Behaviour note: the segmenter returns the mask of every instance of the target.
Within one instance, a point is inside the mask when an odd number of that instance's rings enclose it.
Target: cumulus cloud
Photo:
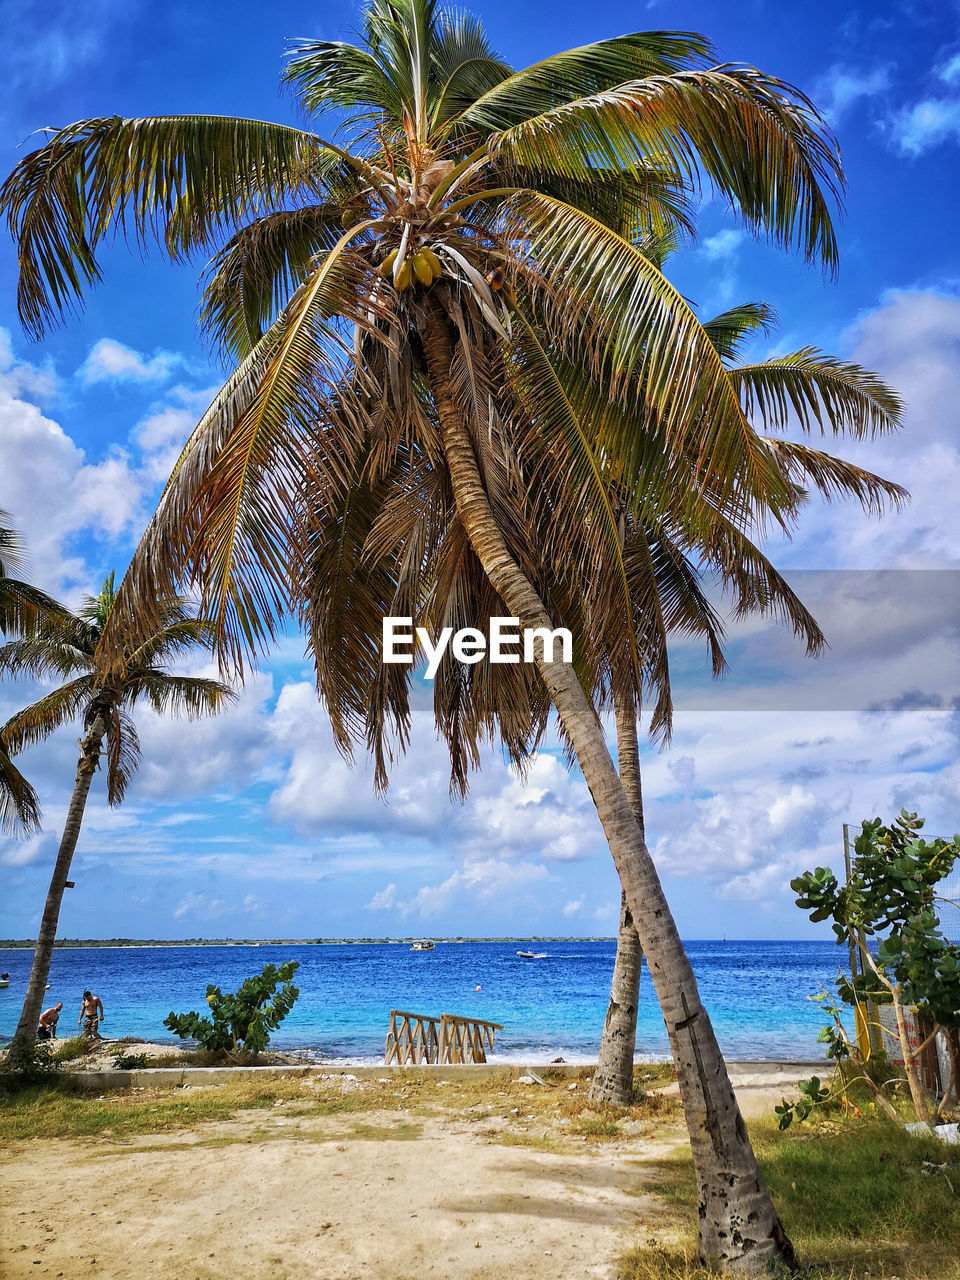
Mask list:
[[[896,146],[904,153],[915,156],[948,142],[960,141],[960,98],[937,97],[925,99],[905,108],[894,116],[891,125],[891,133]]]
[[[193,918],[201,922],[222,916],[227,906],[226,902],[222,899],[198,892],[190,892],[183,896],[175,907],[172,913],[174,919]]]
[[[75,583],[91,586],[85,561],[68,550],[72,537],[83,530],[108,540],[131,534],[143,519],[144,483],[126,449],[112,449],[101,460],[91,461],[60,426],[22,393],[21,365],[15,363],[0,372],[0,505],[11,513],[26,542],[34,581],[56,594],[70,590]]]
[[[122,343],[109,338],[103,338],[94,344],[83,364],[78,368],[76,376],[85,386],[103,382],[121,383],[126,382],[156,382],[168,379],[176,367],[182,363],[182,357],[176,353],[158,351],[148,358]]]
[[[366,910],[377,911],[388,911],[393,909],[397,902],[397,889],[396,884],[392,883],[374,894],[366,905]]]
[[[960,54],[953,54],[935,73],[936,79],[948,87],[948,92],[933,92],[916,102],[905,105],[891,117],[888,123],[888,132],[894,146],[906,155],[916,156],[947,143],[960,141],[960,98],[955,91],[960,82]]]
[[[397,904],[403,916],[414,915],[426,919],[455,911],[459,905],[467,906],[474,900],[481,902],[499,898],[502,907],[509,904],[516,908],[521,892],[548,878],[549,873],[544,866],[527,863],[514,863],[492,858],[468,863],[462,870],[455,872],[440,884],[422,886],[413,898]]]
[[[835,124],[858,102],[884,93],[890,87],[890,68],[884,65],[867,70],[857,69],[835,62],[814,86],[812,97],[828,120]]]

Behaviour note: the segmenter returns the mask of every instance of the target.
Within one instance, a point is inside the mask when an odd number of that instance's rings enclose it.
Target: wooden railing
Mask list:
[[[493,1052],[495,1031],[503,1029],[502,1025],[480,1019],[441,1014],[439,1019],[434,1016],[391,1010],[385,1049],[385,1063],[403,1065],[445,1065],[463,1063],[485,1063],[487,1050]]]

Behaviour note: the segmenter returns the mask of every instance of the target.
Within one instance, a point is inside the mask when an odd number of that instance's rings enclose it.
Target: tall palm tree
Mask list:
[[[746,341],[759,332],[769,335],[776,327],[776,313],[766,304],[744,303],[715,317],[704,326],[739,390],[744,411],[760,432],[783,429],[789,424],[808,434],[817,430],[838,436],[848,433],[857,438],[899,428],[903,402],[876,375],[851,362],[841,360],[809,347],[756,364],[735,363]],[[642,951],[626,898],[622,895],[610,999],[590,1092],[591,1099],[627,1105],[633,1094],[633,1071]],[[760,434],[766,445],[775,453],[788,476],[819,491],[827,501],[849,494],[857,498],[867,512],[881,513],[885,501],[899,507],[907,495],[901,487],[807,445],[784,442],[780,437]],[[779,597],[783,618],[806,638],[809,653],[816,654],[823,640],[783,584],[777,583],[771,596],[770,579],[758,578],[752,589],[746,583],[755,547],[745,557],[743,547],[733,572],[723,561],[714,565],[720,579],[740,590],[738,613],[767,608]],[[638,710],[626,695],[614,699],[619,773],[642,831],[644,827],[642,789],[636,719]],[[690,592],[684,630],[709,637],[715,677],[723,674],[722,630],[703,597]],[[669,677],[664,656],[659,682],[661,700],[669,695]],[[662,240],[656,257],[661,266],[667,256],[663,249],[677,247]],[[664,618],[663,605],[647,610],[647,617]],[[657,638],[657,647],[666,653],[666,635]]]
[[[140,760],[140,744],[130,711],[144,701],[158,713],[184,715],[191,719],[218,712],[235,694],[220,681],[177,674],[168,665],[211,643],[210,624],[193,617],[179,600],[162,607],[162,625],[106,667],[98,657],[98,644],[123,606],[118,601],[111,572],[96,597],[89,597],[76,615],[66,611],[28,636],[0,647],[0,673],[38,678],[56,677],[64,682],[10,718],[0,731],[0,736],[14,753],[43,741],[60,726],[80,718],[83,726],[75,783],[43,912],[28,985],[11,1052],[13,1059],[30,1051],[34,1043],[50,965],[62,900],[92,780],[105,749],[108,800],[111,805],[119,805]]]
[[[17,166],[0,195],[20,247],[20,315],[36,333],[98,277],[96,245],[115,230],[160,243],[175,257],[217,248],[203,302],[205,327],[238,364],[188,443],[125,581],[142,627],[172,583],[188,578],[200,586],[224,657],[240,665],[268,645],[287,609],[310,606],[290,593],[310,576],[300,541],[305,487],[330,511],[390,481],[406,456],[412,483],[432,481],[493,595],[524,627],[553,629],[549,587],[593,584],[579,610],[612,621],[618,614],[626,669],[643,679],[630,613],[628,576],[599,461],[613,454],[624,485],[654,498],[631,432],[614,423],[599,444],[585,436],[563,386],[543,377],[549,353],[559,352],[585,372],[608,402],[649,406],[664,455],[695,501],[683,519],[711,527],[707,512],[788,521],[797,497],[777,458],[751,431],[728,373],[685,300],[620,230],[624,217],[655,232],[687,217],[688,196],[702,177],[775,241],[833,266],[837,255],[829,208],[841,181],[835,146],[804,96],[750,67],[710,67],[710,47],[701,37],[653,32],[598,42],[515,73],[494,55],[473,21],[444,16],[430,0],[375,0],[365,13],[364,45],[304,42],[287,72],[307,112],[346,107],[353,121],[339,146],[308,130],[211,117],[102,118],[63,128]],[[593,796],[650,966],[674,1053],[700,1186],[700,1254],[744,1271],[793,1254],[767,1195],[694,977],[578,667],[545,661],[536,668]],[[735,554],[737,541],[718,525],[712,533],[718,553]]]
[[[22,571],[23,557],[20,541],[8,513],[0,509],[0,635],[27,635],[42,621],[63,614],[62,606],[35,586],[10,575]],[[39,828],[41,817],[39,800],[33,787],[13,764],[5,741],[0,734],[0,831],[7,835],[26,834]]]

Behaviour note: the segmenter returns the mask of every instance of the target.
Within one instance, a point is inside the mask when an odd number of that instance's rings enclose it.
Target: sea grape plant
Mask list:
[[[183,1014],[170,1013],[163,1025],[183,1039],[194,1039],[201,1049],[234,1057],[259,1054],[267,1047],[270,1037],[291,1010],[300,993],[291,980],[299,965],[297,961],[289,961],[279,966],[267,964],[260,974],[246,979],[234,994],[224,994],[218,986],[207,985],[206,998],[211,1014],[203,1017],[194,1011]]]
[[[930,1113],[918,1071],[919,1056],[940,1030],[946,1030],[951,1063],[950,1077],[939,1110],[957,1086],[960,1075],[955,1032],[960,1025],[960,948],[945,937],[937,911],[936,885],[949,874],[960,854],[960,836],[925,841],[919,834],[925,822],[914,813],[903,810],[889,827],[878,818],[864,821],[855,842],[855,855],[848,884],[841,885],[832,871],[821,866],[790,881],[800,908],[809,912],[812,921],[830,920],[839,945],[854,944],[860,956],[860,974],[848,976],[841,971],[836,985],[841,1001],[848,1006],[893,1005],[907,1080],[918,1120],[927,1121]],[[839,1017],[819,1037],[829,1045],[828,1056],[857,1058],[857,1048],[843,1030]],[[934,1027],[921,1043],[912,1042],[903,1009],[913,1006],[920,1020]],[[893,1038],[894,1033],[882,1026],[882,1032]]]

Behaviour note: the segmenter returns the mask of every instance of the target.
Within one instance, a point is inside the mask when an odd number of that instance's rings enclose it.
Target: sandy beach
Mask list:
[[[312,1072],[292,1084],[289,1096],[260,1109],[240,1111],[226,1120],[126,1136],[104,1128],[85,1139],[31,1139],[10,1144],[5,1162],[2,1274],[14,1280],[24,1277],[219,1280],[242,1273],[273,1280],[307,1274],[334,1280],[460,1276],[473,1280],[614,1277],[617,1258],[637,1240],[675,1245],[676,1215],[655,1192],[665,1167],[687,1142],[671,1087],[654,1115],[640,1108],[618,1113],[613,1133],[598,1137],[607,1121],[581,1103],[588,1083],[582,1078],[528,1084],[518,1069],[483,1081],[410,1072],[393,1074]],[[733,1078],[745,1115],[767,1114],[803,1072],[760,1063],[735,1066]],[[169,1100],[170,1091],[143,1087],[123,1096],[140,1106]],[[176,1091],[185,1103],[219,1086],[189,1083]]]

